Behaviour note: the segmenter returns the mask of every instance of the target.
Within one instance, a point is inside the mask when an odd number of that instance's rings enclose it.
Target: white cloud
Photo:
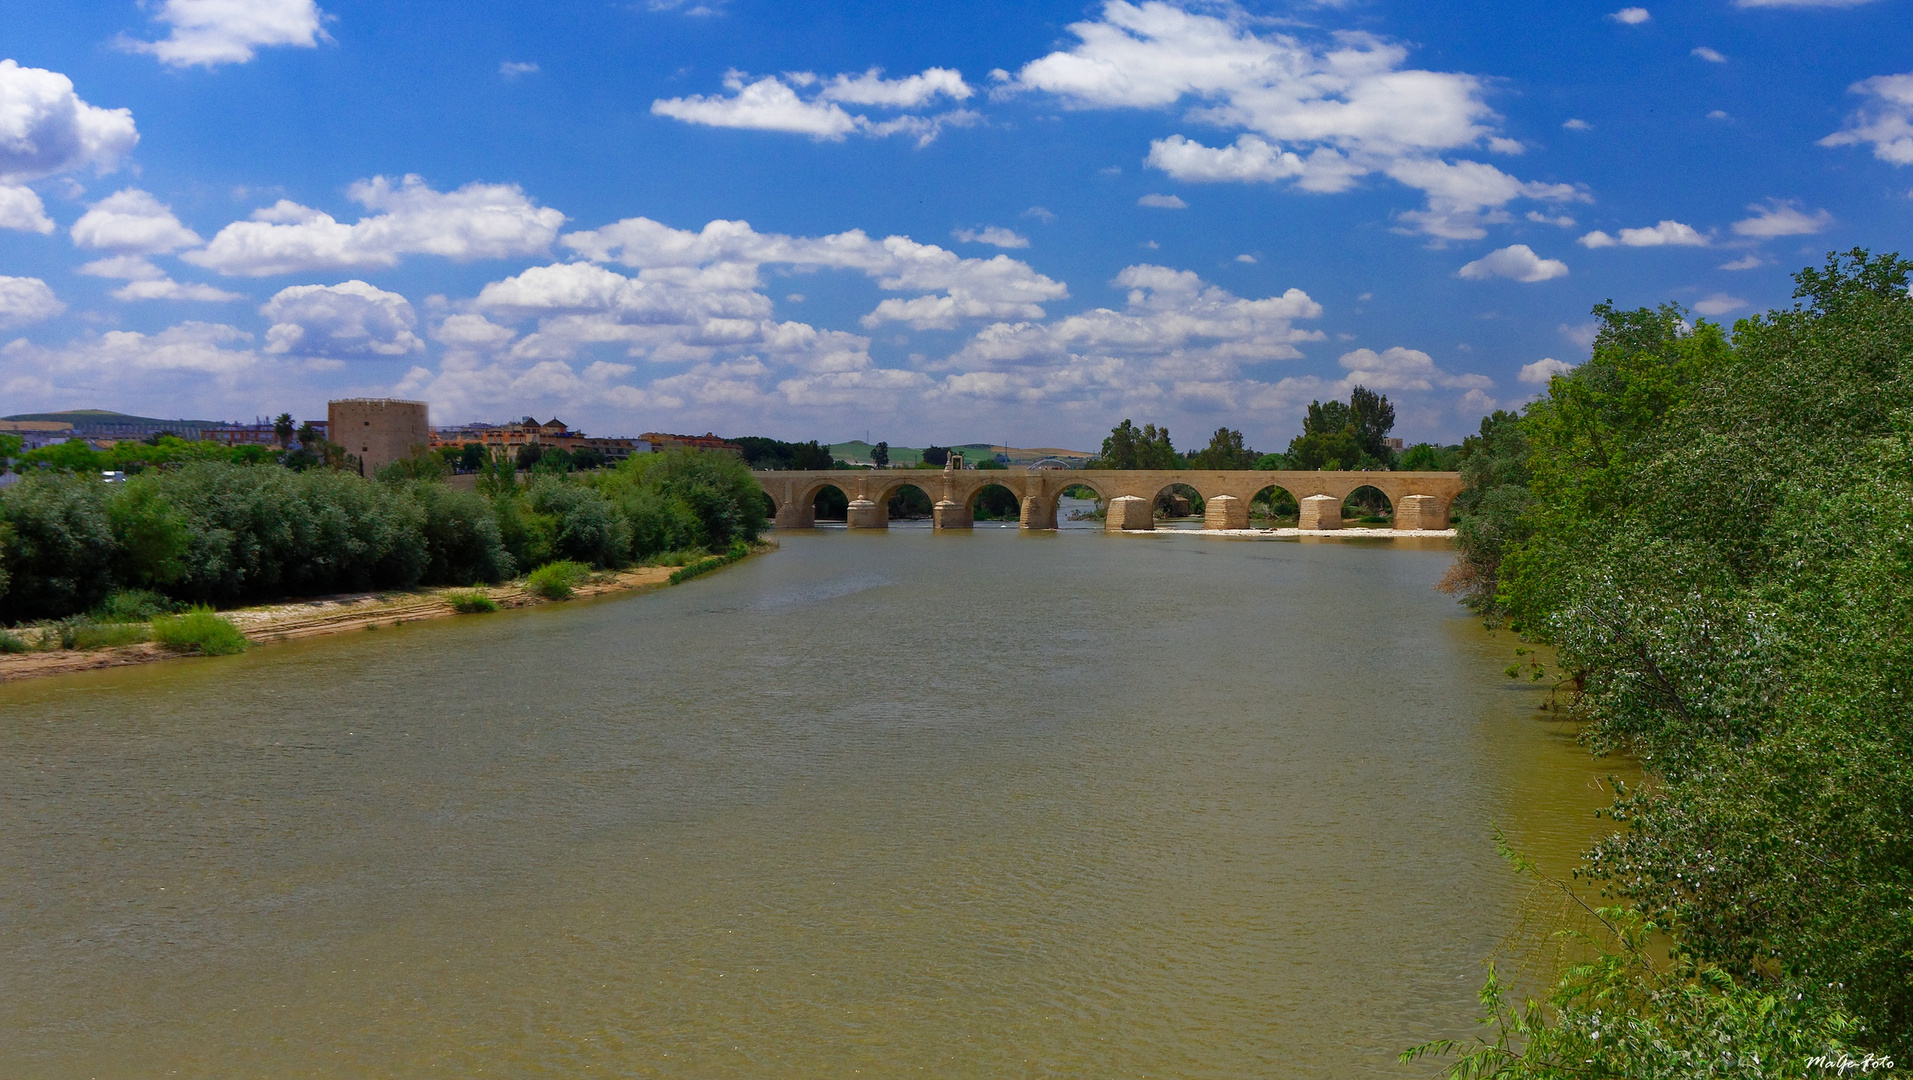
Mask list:
[[[1518,378],[1524,384],[1546,386],[1555,375],[1565,374],[1573,369],[1573,365],[1551,358],[1543,358],[1532,363],[1524,365],[1519,369]]]
[[[968,99],[974,92],[956,70],[934,67],[903,79],[889,80],[882,78],[882,69],[874,67],[856,77],[840,74],[825,82],[818,96],[819,100],[897,108],[916,108],[941,95],[960,101]]]
[[[1727,57],[1716,50],[1706,46],[1698,46],[1691,51],[1691,55],[1708,62],[1715,63],[1727,63]]]
[[[1736,234],[1759,239],[1769,239],[1786,236],[1817,234],[1832,225],[1833,217],[1824,209],[1809,214],[1800,209],[1796,203],[1775,199],[1764,206],[1751,203],[1748,208],[1755,216],[1734,223],[1731,228]]]
[[[1695,303],[1692,310],[1703,316],[1717,317],[1747,306],[1747,301],[1721,293],[1715,293]]]
[[[1756,269],[1766,264],[1762,257],[1754,253],[1750,253],[1742,257],[1720,265],[1718,269],[1732,271],[1740,271]]]
[[[1691,226],[1669,219],[1664,219],[1652,227],[1621,229],[1617,238],[1598,229],[1581,237],[1578,242],[1589,248],[1620,246],[1635,247],[1681,246],[1709,246],[1711,240]]]
[[[1137,205],[1145,207],[1165,209],[1185,209],[1189,205],[1178,196],[1167,194],[1150,193],[1142,196],[1137,200]]]
[[[1367,348],[1357,349],[1343,355],[1337,360],[1347,372],[1344,383],[1382,391],[1427,391],[1437,387],[1484,390],[1494,385],[1487,377],[1473,374],[1453,375],[1441,370],[1427,352],[1401,347],[1392,347],[1379,353]]]
[[[143,189],[128,188],[115,193],[93,205],[71,228],[70,235],[77,246],[88,249],[139,255],[162,254],[202,244],[202,238],[182,224],[169,208]]]
[[[56,225],[45,213],[44,205],[36,192],[24,186],[0,184],[0,229],[7,229],[45,234],[54,231]]]
[[[1048,223],[1052,222],[1056,219],[1056,215],[1045,207],[1039,206],[1033,206],[1023,211],[1020,216],[1032,218]]]
[[[1627,7],[1610,14],[1607,18],[1625,25],[1638,25],[1643,24],[1651,20],[1652,16],[1645,8],[1637,7]]]
[[[138,279],[112,291],[112,297],[124,301],[158,300],[204,302],[231,302],[246,299],[243,295],[200,283],[181,283],[162,275],[156,278]]]
[[[401,295],[379,289],[363,281],[353,280],[331,286],[309,285],[284,288],[259,309],[273,323],[266,334],[266,353],[332,358],[400,356],[423,349],[425,343],[413,332],[418,321],[410,303]]]
[[[1031,242],[1025,237],[1009,229],[996,226],[987,226],[979,230],[971,229],[961,229],[953,231],[952,236],[961,242],[970,243],[982,243],[1008,249],[1028,248]]]
[[[316,47],[321,40],[330,40],[321,28],[324,15],[312,0],[163,0],[154,19],[171,27],[168,37],[152,42],[122,37],[118,43],[126,50],[154,55],[164,64],[175,68],[249,62],[259,46]]]
[[[0,276],[0,328],[13,328],[54,318],[65,310],[65,306],[42,279],[27,277]]]
[[[537,73],[541,68],[536,62],[523,62],[505,61],[500,63],[499,74],[506,79],[511,80],[527,74]]]
[[[1251,254],[1246,253],[1238,254],[1234,259],[1239,263],[1254,265],[1258,262],[1257,256]]]
[[[797,133],[835,142],[856,131],[874,137],[903,134],[916,136],[920,146],[933,142],[944,126],[968,126],[982,119],[974,112],[958,108],[932,116],[906,114],[882,121],[846,111],[838,102],[899,109],[916,108],[944,95],[960,102],[974,93],[956,71],[936,67],[903,79],[885,80],[876,68],[857,76],[839,75],[825,81],[808,72],[751,79],[740,71],[727,72],[723,84],[731,93],[653,100],[651,113],[705,126]],[[797,88],[818,87],[809,99],[799,94]]]
[[[1525,283],[1536,283],[1567,275],[1569,271],[1565,263],[1558,260],[1543,259],[1525,244],[1516,244],[1493,252],[1462,267],[1458,272],[1459,276],[1472,280],[1486,280],[1493,277],[1502,277]]]
[[[111,171],[137,143],[138,136],[130,109],[102,109],[79,99],[68,76],[45,69],[22,67],[10,59],[0,60],[0,183],[30,180],[89,167],[102,172]]]
[[[1724,110],[1716,109],[1706,113],[1706,118],[1712,120],[1723,121],[1731,119],[1731,115]]]
[[[1514,198],[1566,199],[1583,197],[1567,185],[1528,185],[1479,163],[1445,161],[1442,153],[1485,144],[1496,153],[1518,152],[1522,144],[1498,135],[1490,125],[1498,119],[1484,100],[1485,84],[1475,76],[1405,68],[1406,48],[1360,32],[1341,33],[1319,47],[1288,34],[1256,32],[1261,23],[1231,3],[1220,2],[1189,10],[1159,1],[1106,0],[1098,19],[1069,26],[1079,44],[1027,63],[997,94],[1036,91],[1057,95],[1070,107],[1160,109],[1191,99],[1190,121],[1241,130],[1232,146],[1212,147],[1178,134],[1152,142],[1147,163],[1182,181],[1291,182],[1305,191],[1345,191],[1365,176],[1380,173],[1429,195],[1429,209],[1400,216],[1415,229],[1442,238],[1478,238],[1483,224],[1506,220],[1500,208]],[[1457,200],[1457,186],[1471,186],[1475,192]],[[1490,186],[1478,181],[1491,174],[1502,182]],[[1465,185],[1456,182],[1459,173],[1472,174]],[[1492,202],[1479,199],[1492,186]]]
[[[374,213],[349,226],[322,212],[285,200],[254,213],[249,221],[227,224],[203,250],[185,253],[182,259],[229,275],[261,276],[336,269],[390,267],[407,254],[431,254],[462,261],[546,252],[564,219],[562,212],[535,204],[517,185],[471,183],[447,194],[431,190],[420,177],[408,175],[396,187],[383,176],[353,184],[348,196]]]
[[[1525,216],[1526,220],[1534,223],[1552,225],[1562,228],[1574,228],[1577,224],[1576,219],[1569,215],[1550,215],[1537,211],[1530,211]]]
[[[1868,99],[1861,109],[1851,116],[1843,130],[1820,140],[1820,146],[1835,146],[1871,144],[1875,158],[1897,165],[1913,165],[1913,73],[1873,77],[1854,84],[1848,89]]]
[[[117,380],[148,373],[196,373],[202,375],[230,376],[254,367],[260,360],[250,349],[234,349],[227,346],[251,341],[252,335],[229,325],[188,321],[154,334],[117,330],[51,350],[20,340],[0,350],[0,358],[57,376],[79,374],[108,375]]]
[[[1585,131],[1592,130],[1593,125],[1586,121],[1578,118],[1571,118],[1562,124],[1563,129],[1573,131]]]
[[[713,221],[700,232],[677,230],[645,218],[631,218],[597,230],[566,234],[563,243],[596,262],[614,262],[641,270],[636,279],[593,279],[589,284],[600,310],[617,310],[659,302],[698,305],[720,296],[755,313],[769,300],[757,292],[759,266],[778,263],[802,270],[841,269],[861,271],[886,291],[924,293],[914,299],[887,299],[863,319],[867,327],[898,320],[916,327],[947,326],[964,317],[1042,318],[1042,303],[1067,297],[1067,287],[1002,254],[988,259],[966,259],[940,247],[897,236],[875,241],[859,230],[813,238],[758,233],[745,222]]]

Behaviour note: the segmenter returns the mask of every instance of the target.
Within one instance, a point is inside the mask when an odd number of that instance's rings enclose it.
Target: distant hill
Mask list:
[[[166,419],[136,416],[107,410],[81,409],[58,412],[18,414],[0,418],[12,421],[39,421],[66,422],[78,426],[91,424],[144,425],[162,426],[175,424],[185,426],[204,427],[221,426],[224,422],[207,420]]]

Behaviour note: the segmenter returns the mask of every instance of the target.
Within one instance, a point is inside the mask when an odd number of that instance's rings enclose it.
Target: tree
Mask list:
[[[932,445],[923,450],[922,457],[923,462],[929,465],[940,468],[948,463],[951,452],[949,448]]]
[[[462,473],[477,473],[485,466],[489,456],[484,445],[477,443],[466,443],[460,448],[457,463],[457,470]]]
[[[1364,453],[1374,460],[1385,463],[1391,460],[1392,455],[1385,441],[1395,422],[1395,411],[1387,398],[1358,385],[1352,389],[1349,407],[1349,423],[1354,427]]]
[[[1221,427],[1214,433],[1208,447],[1190,455],[1190,464],[1193,468],[1209,470],[1245,470],[1254,468],[1258,457],[1255,452],[1246,448],[1242,431]]]
[[[290,448],[290,444],[295,434],[295,425],[290,413],[282,413],[273,421],[273,426],[275,438],[282,450]]]
[[[1130,419],[1124,419],[1104,441],[1101,452],[1087,467],[1123,470],[1174,470],[1186,464],[1175,452],[1167,426],[1159,429],[1152,423],[1138,429]]]
[[[546,450],[538,443],[528,443],[519,447],[515,454],[517,467],[521,471],[529,471],[538,464]]]
[[[0,433],[0,474],[4,474],[13,460],[20,455],[24,442],[22,437],[10,434]]]
[[[873,448],[872,455],[873,463],[879,468],[886,468],[889,463],[889,448],[887,442],[881,441]]]
[[[1291,469],[1354,470],[1387,468],[1391,455],[1383,440],[1394,424],[1394,409],[1385,397],[1358,386],[1352,391],[1350,403],[1311,401],[1304,420],[1303,434],[1291,442],[1287,455]]]

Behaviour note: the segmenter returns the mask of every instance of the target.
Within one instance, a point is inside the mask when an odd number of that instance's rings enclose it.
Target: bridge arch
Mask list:
[[[1344,518],[1355,517],[1368,527],[1383,524],[1393,519],[1395,501],[1379,484],[1362,484],[1353,489],[1344,497],[1342,511]],[[1397,487],[1391,483],[1388,487]]]

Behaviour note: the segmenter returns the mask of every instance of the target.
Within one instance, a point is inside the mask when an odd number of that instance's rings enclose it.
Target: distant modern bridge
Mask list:
[[[1159,493],[1178,485],[1194,489],[1205,501],[1204,528],[1247,529],[1250,504],[1257,494],[1272,487],[1289,493],[1299,504],[1301,529],[1342,528],[1341,506],[1349,494],[1362,487],[1375,487],[1391,501],[1395,530],[1447,529],[1453,499],[1464,489],[1458,472],[1188,471],[1026,469],[1022,470],[945,470],[766,471],[753,473],[775,504],[774,526],[784,529],[815,527],[815,499],[826,488],[835,487],[848,498],[847,526],[855,530],[888,528],[887,502],[903,487],[914,486],[931,499],[935,529],[972,529],[975,499],[988,485],[1007,489],[1019,501],[1021,529],[1055,530],[1062,491],[1078,485],[1091,489],[1108,506],[1107,531],[1154,529],[1153,505]]]

